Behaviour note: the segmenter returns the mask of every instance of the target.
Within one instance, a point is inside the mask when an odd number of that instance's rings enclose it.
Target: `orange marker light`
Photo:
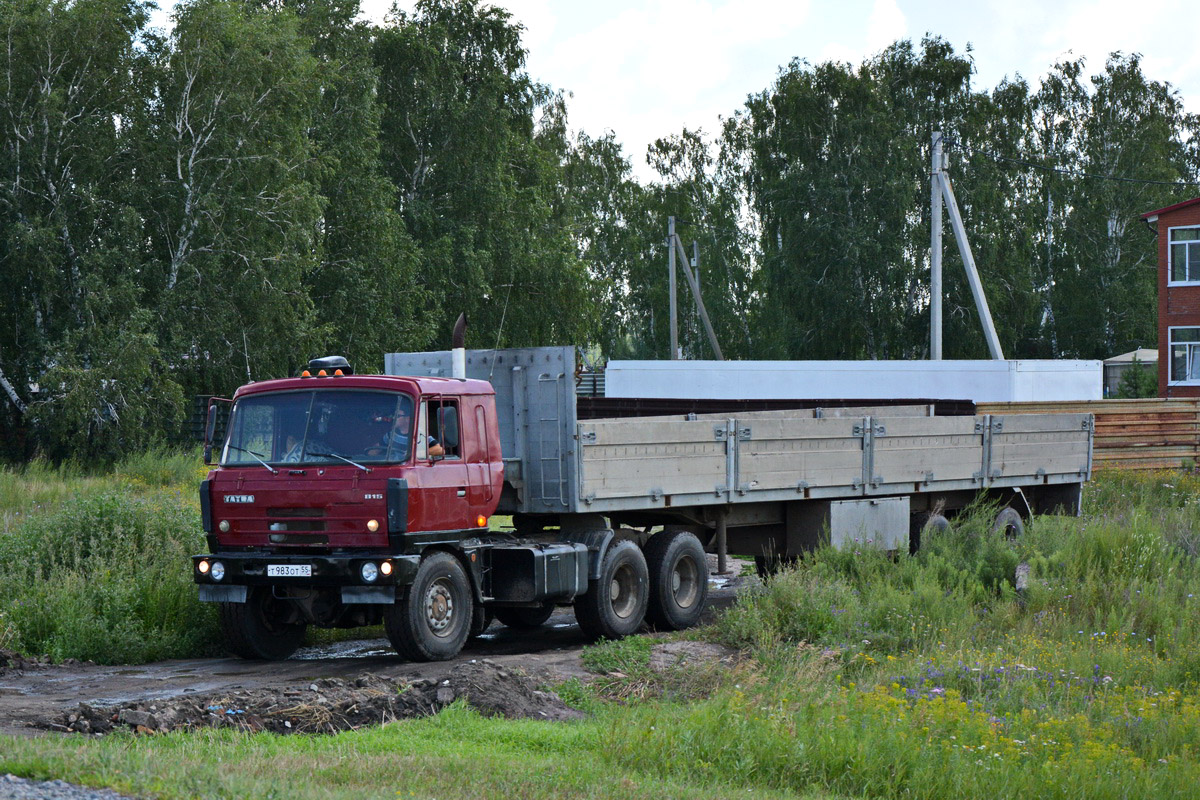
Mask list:
[[[318,377],[327,377],[327,371],[323,369],[318,372]]]
[[[343,376],[344,374],[342,370],[338,369],[334,371],[334,376]]]
[[[303,378],[307,378],[312,377],[310,371],[306,369],[302,371],[301,376]]]
[[[487,518],[483,515],[479,515],[477,518],[477,527],[486,527],[488,523],[487,522]]]

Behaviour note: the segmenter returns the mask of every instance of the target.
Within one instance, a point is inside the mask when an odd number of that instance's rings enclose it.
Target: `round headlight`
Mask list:
[[[393,568],[393,564],[389,561],[384,561],[380,566],[380,571],[385,577],[391,575]]]
[[[373,582],[378,578],[379,570],[376,564],[372,562],[367,562],[362,565],[360,572],[361,576],[364,581],[369,583]]]
[[[218,526],[221,532],[228,532],[230,529],[230,524],[228,520],[221,520]]]
[[[379,522],[374,519],[367,521],[367,527],[368,531],[373,532],[378,531],[379,527]]]
[[[198,571],[202,574],[207,574],[209,571],[210,565],[207,560],[201,560],[197,566]]]
[[[211,576],[214,581],[221,581],[225,575],[225,568],[222,562],[216,561],[212,563],[210,571]]]

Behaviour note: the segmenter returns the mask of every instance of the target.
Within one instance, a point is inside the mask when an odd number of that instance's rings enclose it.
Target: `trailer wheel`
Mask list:
[[[1010,541],[1018,539],[1024,534],[1024,522],[1018,511],[1010,507],[1006,507],[999,512],[992,527],[993,532],[1002,533]]]
[[[650,577],[650,595],[646,617],[656,628],[668,630],[680,630],[696,625],[705,607],[708,587],[708,571],[706,554],[698,538],[689,531],[663,531],[651,537],[644,550]]]
[[[587,592],[576,599],[574,606],[577,620],[582,630],[590,637],[616,639],[636,632],[643,622],[648,604],[649,578],[646,560],[640,548],[631,541],[613,542],[606,551],[601,567],[599,580],[591,582]]]
[[[284,602],[276,599],[269,588],[256,588],[249,592],[245,603],[219,603],[219,620],[230,652],[241,658],[253,660],[283,660],[293,654],[303,642],[306,630],[306,623],[288,621],[289,611]]]
[[[538,607],[499,607],[495,609],[495,618],[509,628],[528,630],[535,629],[543,625],[555,611],[555,603],[548,602]]]
[[[415,577],[404,598],[398,598],[385,617],[385,629],[391,643],[400,655],[411,661],[435,661],[451,659],[459,653],[467,639],[472,627],[474,602],[469,580],[460,562],[453,556],[444,552],[435,552],[422,560]]]

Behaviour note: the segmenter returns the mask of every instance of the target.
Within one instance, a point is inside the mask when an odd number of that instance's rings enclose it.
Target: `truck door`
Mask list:
[[[469,483],[468,496],[474,516],[484,513],[493,506],[494,489],[492,472],[493,452],[499,445],[488,436],[488,430],[485,405],[475,400],[468,405],[471,423],[466,433],[466,457]]]
[[[429,397],[422,403],[416,442],[415,461],[421,471],[420,485],[426,494],[424,505],[425,528],[429,530],[458,530],[474,527],[469,494],[468,470],[464,457],[458,398],[440,397]],[[443,448],[444,453],[439,456],[430,455],[430,447],[435,443]]]

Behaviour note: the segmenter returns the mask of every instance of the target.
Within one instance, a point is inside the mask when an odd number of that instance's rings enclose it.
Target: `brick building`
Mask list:
[[[1156,227],[1158,244],[1158,337],[1159,347],[1158,370],[1159,395],[1163,397],[1200,397],[1200,197],[1142,214],[1142,219]]]

